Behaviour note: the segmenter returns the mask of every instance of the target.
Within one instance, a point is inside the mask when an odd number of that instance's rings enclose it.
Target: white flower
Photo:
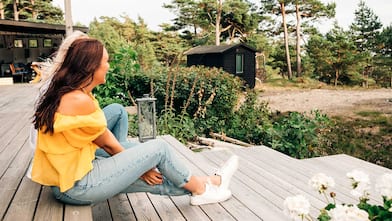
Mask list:
[[[370,184],[369,176],[365,173],[362,171],[358,170],[354,170],[352,171],[347,173],[347,177],[358,183],[368,183]]]
[[[367,198],[368,196],[368,190],[370,189],[370,185],[368,183],[360,182],[362,183],[358,183],[355,188],[352,188],[354,189],[349,192],[354,196],[360,198]]]
[[[361,198],[367,198],[368,194],[368,190],[370,189],[370,181],[369,176],[365,173],[361,171],[357,170],[350,171],[352,172],[347,173],[347,177],[351,179],[352,181],[352,185],[353,189],[351,192],[352,195]]]
[[[309,185],[320,193],[322,193],[328,189],[329,187],[333,187],[335,186],[335,182],[332,177],[327,176],[323,173],[319,173],[315,175],[309,180]]]
[[[358,208],[357,206],[338,205],[337,204],[335,208],[328,211],[328,215],[331,217],[331,221],[369,221],[369,216],[367,212]]]
[[[287,197],[284,202],[284,213],[294,220],[302,220],[304,216],[306,216],[309,214],[310,206],[308,199],[301,195],[297,195],[295,196]]]
[[[375,186],[376,190],[383,196],[387,198],[387,200],[392,200],[392,173],[388,173],[390,174],[385,174],[379,178]]]

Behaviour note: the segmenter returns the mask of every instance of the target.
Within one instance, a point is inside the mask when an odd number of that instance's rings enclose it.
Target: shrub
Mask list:
[[[234,112],[228,121],[225,127],[225,132],[227,136],[235,138],[240,140],[246,142],[258,145],[262,144],[268,140],[268,135],[267,131],[271,128],[272,124],[270,117],[270,111],[266,102],[258,103],[257,100],[257,94],[253,91],[248,91],[244,103],[240,106],[238,110]]]
[[[293,157],[301,159],[304,158],[313,157],[319,155],[318,150],[319,139],[322,139],[323,130],[327,128],[330,123],[329,118],[325,115],[316,110],[311,112],[312,117],[307,117],[305,114],[294,112],[289,113],[288,116],[282,116],[273,122],[273,126],[269,132],[271,138],[269,145],[274,149]]]
[[[106,76],[106,83],[95,88],[94,92],[101,106],[105,106],[112,103],[119,103],[125,106],[129,106],[132,102],[132,97],[129,88],[130,77],[135,74],[139,72],[140,68],[139,64],[137,62],[137,56],[135,51],[130,48],[121,48],[119,52],[114,55],[110,64],[111,67]]]
[[[192,122],[194,126],[194,132],[199,135],[206,134],[210,131],[221,131],[228,117],[232,111],[237,101],[242,82],[238,79],[220,69],[200,67],[177,67],[173,69],[162,69],[161,73],[153,79],[154,96],[158,99],[157,106],[160,117],[165,116],[162,120],[170,119],[166,117],[172,115],[179,116],[177,123],[183,124],[184,120],[188,122]],[[167,132],[170,125],[170,121],[159,125],[167,125],[166,128],[159,129]]]

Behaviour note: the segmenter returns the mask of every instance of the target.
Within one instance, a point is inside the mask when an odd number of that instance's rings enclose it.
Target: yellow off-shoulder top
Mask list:
[[[96,138],[104,132],[106,128],[106,120],[103,112],[100,108],[96,99],[93,98],[96,108],[93,113],[86,115],[75,115],[77,116],[64,115],[56,112],[54,118],[54,134],[44,133],[38,129],[38,135],[37,144],[33,160],[32,175],[32,180],[43,185],[52,186],[58,186],[61,192],[65,192],[74,186],[75,181],[82,179],[93,167],[92,162],[95,157],[95,152],[98,147],[93,142]]]

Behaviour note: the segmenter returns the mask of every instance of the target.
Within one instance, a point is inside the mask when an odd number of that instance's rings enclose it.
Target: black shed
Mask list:
[[[198,65],[202,65],[208,67],[216,67],[221,68],[226,71],[245,80],[245,81],[250,88],[254,88],[255,84],[256,66],[256,50],[245,44],[239,44],[231,45],[209,46],[199,46],[192,48],[184,53],[187,57],[187,66]]]

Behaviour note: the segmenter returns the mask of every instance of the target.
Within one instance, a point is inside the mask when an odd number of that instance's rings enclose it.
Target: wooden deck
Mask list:
[[[312,214],[316,214],[319,208],[325,206],[324,198],[308,186],[308,181],[315,173],[322,172],[333,177],[338,185],[333,189],[337,194],[337,200],[348,203],[357,201],[350,194],[350,184],[345,174],[353,169],[361,169],[369,174],[374,184],[376,177],[391,170],[345,155],[338,155],[302,160],[294,159],[264,146],[243,148],[233,145],[219,147],[199,153],[192,152],[174,138],[170,136],[159,137],[170,143],[195,174],[209,174],[233,153],[240,156],[240,166],[231,183],[233,198],[220,204],[197,206],[189,206],[189,196],[170,197],[154,195],[146,193],[122,194],[94,206],[76,206],[64,205],[54,200],[49,189],[32,182],[24,176],[32,155],[28,142],[28,138],[33,102],[37,89],[34,85],[24,84],[17,84],[8,86],[0,86],[0,197],[0,220],[99,220],[106,221],[115,220],[189,220],[193,221],[208,220],[266,220],[270,221],[289,220],[283,213],[283,202],[286,197],[298,194],[303,194],[309,199],[312,205]],[[372,188],[371,193],[372,201],[381,203],[381,198]]]

